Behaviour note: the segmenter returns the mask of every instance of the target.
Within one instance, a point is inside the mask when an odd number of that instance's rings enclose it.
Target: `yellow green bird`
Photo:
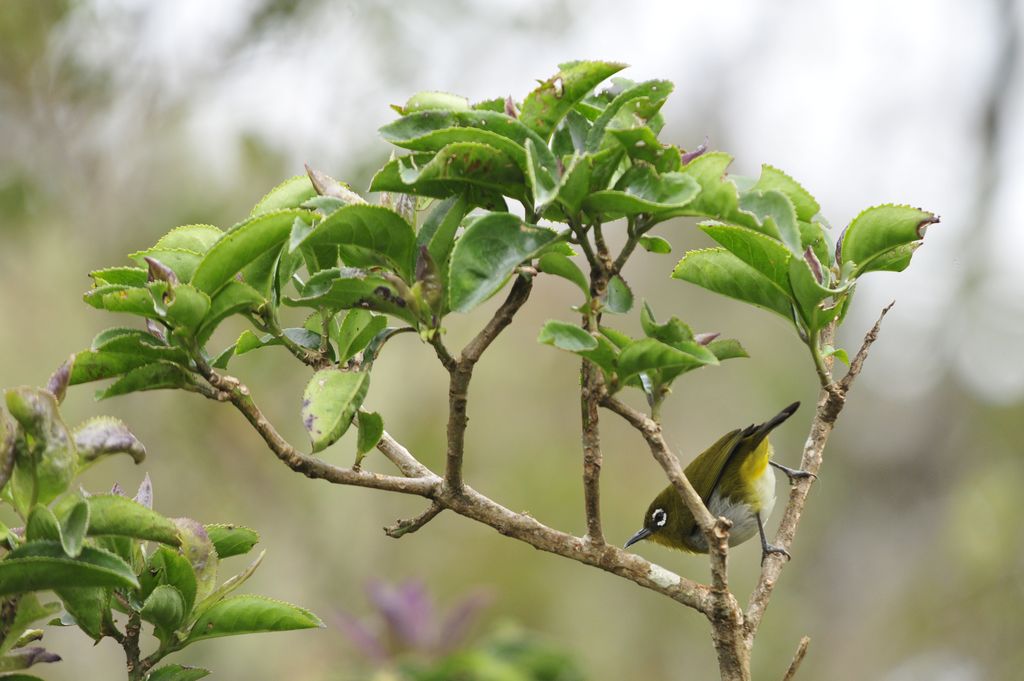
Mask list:
[[[770,432],[791,416],[799,406],[799,402],[794,402],[768,421],[729,432],[693,460],[685,469],[685,474],[712,514],[725,517],[732,522],[728,545],[735,546],[759,533],[762,546],[762,562],[769,553],[789,554],[782,548],[767,543],[763,523],[772,510],[776,499],[774,467],[784,472],[790,480],[814,476],[809,472],[792,469],[772,461],[773,449],[768,439]],[[670,484],[651,502],[644,519],[643,527],[628,540],[626,547],[645,539],[673,548],[689,552],[706,553],[708,549],[706,538],[674,487]]]

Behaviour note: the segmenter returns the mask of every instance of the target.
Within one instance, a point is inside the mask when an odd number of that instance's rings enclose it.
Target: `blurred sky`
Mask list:
[[[870,275],[860,287],[842,342],[853,350],[885,302],[897,300],[839,427],[802,531],[799,553],[773,605],[754,664],[777,678],[801,633],[814,635],[806,678],[1005,679],[1024,657],[999,636],[959,647],[953,641],[1005,625],[1005,609],[1021,605],[1024,564],[1014,496],[1019,488],[1024,364],[1015,358],[1024,338],[1024,284],[1018,265],[1023,242],[1013,204],[1024,185],[1019,32],[1024,18],[1013,0],[623,2],[558,0],[406,2],[316,2],[83,0],[71,3],[2,1],[0,24],[28,46],[0,55],[0,197],[16,197],[0,228],[0,384],[36,383],[105,324],[76,299],[89,269],[116,263],[178,223],[209,220],[227,228],[273,184],[310,163],[362,189],[391,151],[374,132],[394,115],[387,107],[420,89],[448,90],[476,99],[524,94],[568,59],[624,60],[630,79],[667,78],[676,83],[662,137],[690,149],[705,139],[736,156],[732,171],[753,176],[763,161],[784,169],[813,192],[836,231],[868,205],[908,202],[941,215],[906,273]],[[486,559],[476,567],[455,567],[433,554],[420,568],[451,594],[486,577],[525,599],[504,609],[570,647],[596,679],[623,678],[630,668],[613,644],[643,651],[646,679],[692,664],[697,679],[714,665],[703,623],[602,576],[521,550],[507,573]],[[814,371],[784,328],[741,307],[664,280],[681,247],[704,243],[680,222],[673,257],[651,256],[632,273],[634,290],[655,300],[655,309],[741,338],[754,356],[747,365],[699,375],[675,401],[669,435],[682,452],[697,451],[724,429],[762,418],[795,396],[813,399]],[[501,393],[542,434],[492,451],[560,451],[577,446],[571,361],[532,344],[538,325],[551,316],[571,317],[566,290],[524,312],[523,328],[500,343],[474,389]],[[399,511],[361,491],[342,503],[337,490],[317,488],[296,512],[329,514],[371,508],[370,528],[344,537],[362,559],[340,568],[351,587],[330,594],[348,600],[370,565],[431,553],[431,537],[493,551],[497,538],[443,517],[416,536],[382,546],[378,528]],[[390,425],[423,446],[436,447],[443,381],[435,366],[419,377],[422,350],[403,340],[407,355],[374,385]],[[327,567],[308,571],[317,554],[288,510],[229,506],[219,512],[252,513],[251,524],[266,523],[270,558],[284,553],[274,575],[298,571],[309,588],[278,594],[315,604],[335,578]],[[611,527],[627,536],[660,478],[655,467],[616,487],[631,467],[612,452],[641,444],[611,425],[606,501]],[[577,481],[537,483],[538,502],[510,481],[517,475],[537,475],[532,465],[504,461],[468,471],[514,499],[580,525]],[[303,383],[254,362],[240,363],[287,413]],[[258,444],[228,413],[199,419],[212,447],[233,447],[237,435],[255,460]],[[184,396],[143,396],[141,407],[79,404],[82,415],[119,408],[128,419],[199,406]],[[308,486],[268,462],[233,479],[258,487],[302,495]],[[471,442],[492,449],[488,434],[508,420],[501,405],[480,405],[471,427]],[[165,483],[216,489],[203,473],[161,462]],[[634,603],[647,622],[630,631],[600,622]],[[702,561],[648,551],[654,559],[686,574],[703,575]],[[49,287],[25,286],[41,261],[50,265]],[[550,579],[580,580],[550,604]],[[171,425],[145,422],[151,437],[182,437]],[[548,474],[572,476],[577,462],[570,454]],[[47,332],[56,314],[68,328],[61,338]],[[321,662],[303,667],[313,679],[333,665]],[[719,405],[711,419],[693,416],[708,404]],[[479,322],[451,328],[454,339]],[[597,621],[591,635],[573,629]],[[753,565],[738,580],[752,583]],[[238,473],[223,462],[217,474]],[[414,569],[381,572],[397,578]]]

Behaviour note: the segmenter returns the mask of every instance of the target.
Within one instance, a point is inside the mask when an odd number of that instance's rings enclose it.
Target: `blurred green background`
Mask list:
[[[970,680],[1018,678],[1024,665],[1024,535],[1020,528],[1024,379],[1024,285],[1018,265],[1024,242],[1012,202],[1024,187],[1020,31],[1024,17],[1012,0],[730,3],[577,1],[307,2],[240,0],[143,3],[126,0],[1,0],[0,16],[0,385],[41,384],[60,362],[117,319],[81,303],[89,270],[117,263],[176,225],[199,221],[231,226],[272,186],[309,163],[362,189],[391,152],[374,131],[394,116],[387,107],[422,89],[449,90],[477,99],[509,94],[520,98],[562,61],[581,57],[631,62],[628,78],[671,78],[678,88],[666,107],[665,139],[691,149],[704,138],[737,156],[732,171],[750,175],[765,161],[788,171],[814,193],[837,231],[866,206],[896,200],[941,214],[907,273],[872,275],[860,288],[840,344],[853,350],[886,301],[898,301],[836,428],[793,551],[754,650],[754,678],[780,678],[802,634],[813,638],[800,679]],[[71,391],[65,407],[72,423],[101,411],[123,417],[150,449],[143,467],[117,460],[89,471],[85,486],[134,488],[147,470],[154,478],[157,511],[213,522],[235,521],[259,529],[269,554],[251,589],[313,608],[330,624],[326,630],[220,640],[191,648],[181,660],[213,668],[220,679],[351,679],[366,665],[334,623],[339,613],[367,614],[366,580],[422,579],[443,604],[483,586],[495,596],[482,629],[503,618],[516,621],[576,658],[591,679],[708,679],[717,673],[707,625],[701,616],[607,574],[541,553],[448,513],[400,542],[384,537],[380,527],[424,508],[421,500],[309,481],[281,467],[237,413],[185,394],[149,393],[96,406],[88,386]],[[481,362],[473,385],[466,475],[472,485],[510,507],[572,532],[583,533],[576,360],[534,341],[545,319],[573,319],[574,290],[563,281],[544,281],[519,318]],[[677,248],[671,256],[641,255],[625,275],[657,313],[742,339],[752,357],[688,375],[664,408],[668,440],[687,459],[729,428],[764,419],[795,398],[806,405],[775,437],[780,460],[796,465],[815,394],[814,368],[787,327],[762,313],[666,278],[682,249],[706,244],[691,224],[676,220],[661,229]],[[368,405],[384,414],[389,431],[435,469],[442,464],[447,379],[427,346],[405,334],[395,339],[376,369]],[[665,482],[641,439],[606,412],[603,499],[607,536],[624,541],[637,527],[649,499]],[[234,369],[292,442],[304,442],[297,408],[307,376],[280,347],[238,358]],[[122,651],[106,642],[94,648],[76,631],[48,632],[47,643],[67,660],[43,672],[51,679],[98,679],[123,674]],[[639,553],[689,577],[706,579],[706,560],[642,544]],[[733,552],[734,587],[744,599],[756,577],[759,550],[753,541]],[[490,310],[449,322],[449,346],[464,342]],[[324,453],[334,463],[350,462],[348,439]]]

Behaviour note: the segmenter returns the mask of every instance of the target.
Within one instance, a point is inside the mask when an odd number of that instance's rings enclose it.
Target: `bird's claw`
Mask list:
[[[766,559],[769,554],[776,554],[785,556],[786,560],[791,560],[792,556],[785,548],[769,544],[767,544],[763,547],[761,564],[763,566]]]

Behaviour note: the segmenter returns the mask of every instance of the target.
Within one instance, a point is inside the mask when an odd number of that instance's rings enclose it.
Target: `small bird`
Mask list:
[[[762,562],[771,552],[790,556],[785,549],[769,544],[762,524],[771,512],[775,502],[775,477],[772,466],[786,474],[792,483],[795,479],[813,477],[813,473],[789,468],[770,460],[774,450],[768,439],[769,433],[793,414],[801,403],[794,402],[765,423],[731,431],[694,459],[685,469],[685,474],[712,514],[725,517],[732,522],[728,545],[735,546],[759,533],[762,547]],[[706,538],[675,488],[670,484],[651,502],[644,519],[643,527],[626,542],[625,547],[649,538],[656,543],[688,552],[705,553],[709,550]]]

